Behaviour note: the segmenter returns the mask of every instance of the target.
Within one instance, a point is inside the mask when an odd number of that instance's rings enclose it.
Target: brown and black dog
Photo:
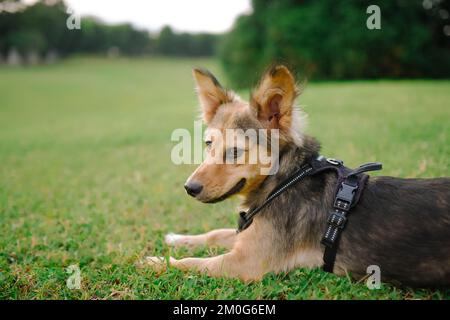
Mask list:
[[[234,194],[241,195],[243,207],[250,208],[260,205],[278,184],[288,177],[310,157],[319,153],[319,143],[313,138],[303,133],[302,114],[294,105],[298,92],[295,80],[290,71],[284,66],[274,66],[264,75],[258,86],[253,92],[249,103],[242,100],[234,93],[223,89],[213,75],[206,71],[198,69],[193,71],[204,119],[208,128],[206,132],[207,158],[188,179],[185,186],[187,192],[198,200],[207,203],[220,201]],[[380,266],[382,280],[413,286],[450,286],[450,178],[420,179],[405,179],[389,177],[374,177],[369,180],[356,207],[350,213],[348,223],[342,234],[333,272],[342,276],[348,272],[356,278],[365,276],[368,265]],[[320,243],[333,202],[338,176],[333,172],[327,172],[307,178],[284,192],[257,215],[249,228],[237,234],[235,229],[219,229],[200,235],[166,235],[166,243],[172,246],[192,246],[201,245],[220,246],[230,249],[228,253],[213,257],[203,258],[168,259],[171,266],[185,270],[194,270],[218,277],[236,277],[246,281],[261,279],[265,273],[285,271],[300,267],[319,267],[323,265],[324,246]],[[260,175],[261,163],[219,164],[208,161],[213,149],[227,149],[226,143],[217,141],[208,132],[212,130],[238,129],[279,129],[279,168],[275,175]],[[167,263],[156,257],[147,257],[147,261],[154,269],[163,269]],[[235,157],[245,156],[250,150],[243,147],[242,152],[234,152]]]

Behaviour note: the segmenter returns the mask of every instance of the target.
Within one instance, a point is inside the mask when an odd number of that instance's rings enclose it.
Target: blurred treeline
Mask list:
[[[220,50],[220,56],[227,74],[234,83],[241,86],[246,86],[252,83],[258,73],[274,62],[285,62],[304,75],[316,79],[396,78],[436,77],[450,77],[450,0],[444,0],[292,0],[252,0],[253,13],[239,17],[230,33],[226,35]],[[369,30],[366,26],[366,20],[370,15],[366,11],[369,5],[378,5],[381,10],[381,30]]]
[[[269,65],[278,62],[289,64],[303,76],[315,79],[408,78],[428,77],[437,78],[450,77],[450,0],[252,0],[252,13],[238,17],[229,33],[223,35],[176,33],[169,27],[165,27],[156,35],[144,30],[138,30],[129,24],[107,25],[92,17],[81,17],[81,30],[70,30],[65,26],[69,15],[63,0],[42,0],[31,6],[25,6],[21,0],[0,0],[0,4],[22,5],[23,9],[10,12],[0,10],[0,56],[7,56],[13,49],[24,55],[33,50],[42,56],[51,51],[63,56],[75,53],[108,53],[129,55],[156,54],[175,56],[210,56],[217,53],[231,82],[242,87],[253,84],[257,75]],[[381,8],[381,30],[369,30],[365,24],[371,14],[365,11],[372,4]]]
[[[25,5],[19,0],[0,0],[0,5],[6,5],[20,9],[8,11],[0,11],[0,52],[3,56],[7,56],[11,49],[16,50],[22,55],[26,55],[31,51],[44,56],[49,52],[56,52],[60,57],[75,53],[109,53],[128,55],[155,54],[182,56],[211,56],[214,52],[218,36],[209,34],[174,33],[169,27],[164,27],[159,34],[151,34],[145,30],[139,30],[129,24],[108,25],[93,17],[81,17],[81,29],[75,29],[69,30],[66,26],[66,21],[70,15],[63,0],[41,1],[29,6]]]

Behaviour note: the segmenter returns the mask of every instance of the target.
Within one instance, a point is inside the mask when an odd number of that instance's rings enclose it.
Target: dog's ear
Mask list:
[[[202,110],[203,121],[204,120],[206,124],[209,124],[216,112],[219,106],[226,103],[232,102],[233,98],[220,84],[216,78],[208,71],[203,69],[199,69],[195,68],[197,69],[193,69],[193,74],[196,85],[197,94],[199,99]]]
[[[294,77],[288,69],[288,68],[282,65],[278,65],[271,68],[265,73],[257,87],[252,94],[250,103],[253,108],[255,108],[259,120],[269,128],[275,128],[288,130],[291,126],[292,118],[293,105],[298,93]]]

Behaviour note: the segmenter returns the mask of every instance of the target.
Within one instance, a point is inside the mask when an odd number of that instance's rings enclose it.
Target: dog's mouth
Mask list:
[[[203,201],[206,203],[214,203],[222,201],[231,196],[241,191],[244,186],[246,182],[246,178],[242,178],[238,183],[227,192],[221,196],[217,198],[211,200]]]

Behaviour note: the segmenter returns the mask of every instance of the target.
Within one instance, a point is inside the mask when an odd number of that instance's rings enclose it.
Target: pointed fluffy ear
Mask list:
[[[219,106],[225,103],[232,102],[233,98],[220,84],[217,80],[209,71],[202,69],[194,69],[193,74],[196,85],[197,94],[199,99],[202,110],[203,119],[207,125],[213,118]]]
[[[258,86],[251,96],[251,106],[256,109],[259,120],[269,128],[275,128],[287,130],[291,127],[293,106],[294,101],[298,94],[294,77],[286,67],[282,65],[278,65],[271,68],[262,78]]]

